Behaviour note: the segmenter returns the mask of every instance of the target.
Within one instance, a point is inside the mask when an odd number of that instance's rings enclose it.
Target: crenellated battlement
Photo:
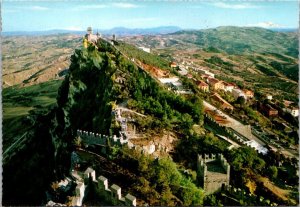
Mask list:
[[[65,204],[56,203],[50,200],[47,204],[47,206],[82,206],[86,196],[88,189],[92,188],[95,189],[95,196],[99,198],[105,198],[106,202],[108,202],[114,205],[121,206],[136,206],[136,197],[128,193],[125,197],[122,196],[121,189],[122,188],[115,184],[109,186],[108,179],[101,175],[96,179],[96,174],[95,170],[89,167],[83,172],[71,171],[71,177],[75,180],[76,186],[73,195],[75,196],[71,196],[69,202]]]
[[[198,153],[197,160],[197,167],[199,175],[201,178],[203,183],[203,187],[207,194],[212,193],[221,189],[222,185],[226,186],[229,185],[230,177],[230,166],[227,161],[222,154],[207,154],[199,155]]]
[[[107,146],[109,141],[113,144],[122,145],[126,143],[128,143],[128,139],[124,138],[123,136],[119,137],[118,137],[115,135],[111,136],[99,134],[97,133],[80,130],[77,130],[77,136],[79,136],[84,144],[89,145],[98,145]]]
[[[95,169],[94,171],[91,167],[87,168],[83,175],[84,175],[84,181],[87,185],[91,184],[89,182],[91,181],[95,188],[98,195],[104,195],[106,199],[108,199],[115,205],[119,205],[136,206],[136,197],[135,197],[130,194],[128,194],[124,197],[123,197],[121,192],[122,188],[115,184],[113,184],[110,186],[107,178],[101,175],[97,178],[96,177]]]
[[[147,146],[143,146],[135,145],[122,135],[122,133],[120,137],[115,136],[117,135],[109,136],[100,134],[92,132],[90,132],[82,130],[77,130],[77,137],[78,135],[81,139],[81,140],[84,145],[98,145],[103,147],[102,150],[103,153],[106,153],[106,148],[108,144],[109,143],[113,145],[118,145],[120,146],[126,144],[130,149],[134,149],[138,150],[142,153],[152,154],[155,150],[155,145],[153,144]]]

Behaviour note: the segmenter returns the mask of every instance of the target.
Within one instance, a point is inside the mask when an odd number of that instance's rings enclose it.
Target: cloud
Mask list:
[[[72,9],[74,11],[89,10],[96,9],[113,8],[125,8],[123,9],[137,8],[141,6],[135,4],[129,3],[125,3],[119,2],[121,3],[104,4],[85,5],[77,6]]]
[[[245,26],[251,27],[255,27],[270,28],[282,28],[285,26],[283,25],[278,24],[271,22],[261,22],[254,24],[249,24]]]
[[[247,3],[243,3],[233,4],[221,2],[217,2],[210,4],[212,5],[219,8],[230,9],[248,9],[259,8],[259,6],[257,6]]]
[[[50,8],[39,6],[31,6],[33,7],[29,7],[26,9],[37,11],[44,11],[49,9]]]
[[[99,9],[103,9],[108,7],[107,5],[103,4],[95,4],[93,5],[84,5],[75,7],[71,10],[76,11],[84,10]]]
[[[122,8],[128,9],[131,8],[137,8],[141,6],[135,4],[129,3],[123,3],[119,2],[121,3],[113,3],[112,5],[113,7]]]

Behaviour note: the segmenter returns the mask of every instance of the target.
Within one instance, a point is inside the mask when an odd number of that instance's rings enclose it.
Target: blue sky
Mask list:
[[[284,1],[280,2],[272,1],[172,1],[156,0],[148,1],[78,1],[24,1],[2,0],[2,27],[3,31],[35,31],[57,29],[84,30],[89,26],[101,29],[108,29],[121,26],[131,28],[145,28],[161,26],[178,26],[185,29],[191,28],[196,29],[200,29],[211,28],[221,26],[258,26],[268,28],[284,27],[285,28],[298,28],[299,16],[299,5],[298,1]]]

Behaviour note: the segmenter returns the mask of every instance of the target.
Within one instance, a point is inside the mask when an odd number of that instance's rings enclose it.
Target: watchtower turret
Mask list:
[[[90,35],[93,33],[92,28],[93,27],[88,27],[87,30],[87,34]]]

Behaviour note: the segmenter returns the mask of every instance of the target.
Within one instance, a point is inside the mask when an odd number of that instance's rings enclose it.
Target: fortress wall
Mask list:
[[[83,143],[90,145],[100,145],[107,146],[109,141],[110,141],[111,144],[115,144],[120,145],[124,144],[128,142],[128,140],[123,138],[124,137],[117,137],[116,135],[112,136],[109,136],[91,132],[79,130],[77,130],[77,136],[78,136],[82,139]]]
[[[124,197],[122,196],[121,189],[122,188],[115,184],[110,185],[109,187],[108,179],[100,175],[97,179],[96,176],[95,170],[91,169],[93,168],[88,167],[85,172],[81,173],[75,173],[78,174],[82,174],[83,180],[81,177],[75,178],[76,180],[77,185],[75,189],[75,196],[71,197],[71,205],[74,206],[82,206],[85,197],[89,190],[89,187],[93,186],[97,195],[94,195],[100,199],[104,199],[107,203],[112,203],[113,205],[124,206],[136,206],[136,197],[131,195],[132,194],[128,194]],[[51,203],[55,204],[55,203],[51,201],[47,202],[50,204]]]
[[[224,186],[228,186],[229,185],[230,177],[230,166],[227,161],[223,156],[222,154],[205,154],[203,155],[198,155],[197,160],[197,169],[199,174],[198,174],[201,180],[203,180],[203,188],[206,194],[210,194],[215,192],[219,190]],[[207,167],[206,163],[214,161],[215,160],[219,160],[221,166],[222,166],[226,173],[217,173],[209,171],[208,173],[207,168]]]
[[[103,135],[96,133],[81,130],[77,130],[77,136],[79,136],[82,140],[83,143],[87,145],[97,145],[108,146],[108,142],[109,143],[113,145],[118,145],[120,146],[126,144],[130,149],[133,148],[142,152],[143,153],[151,154],[155,152],[155,145],[152,144],[147,146],[141,146],[135,145],[127,139],[124,139],[123,136],[119,137],[118,137],[115,135],[111,136]],[[106,152],[104,148],[104,153]]]

